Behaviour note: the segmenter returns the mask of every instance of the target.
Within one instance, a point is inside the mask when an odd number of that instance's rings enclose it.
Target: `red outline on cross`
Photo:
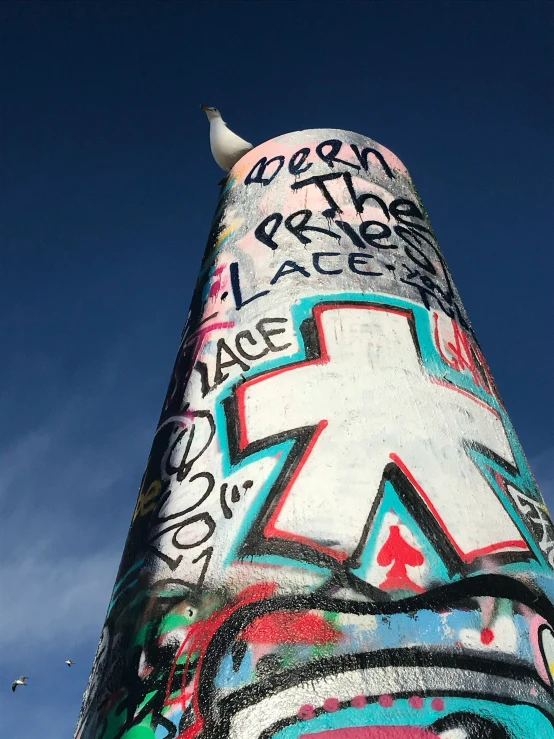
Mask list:
[[[242,453],[249,446],[245,417],[245,391],[254,385],[286,372],[294,371],[299,366],[305,367],[328,364],[330,360],[327,348],[321,318],[324,311],[343,308],[365,310],[373,310],[405,316],[409,321],[414,319],[413,311],[385,305],[338,302],[317,304],[313,309],[313,317],[316,325],[320,349],[320,356],[310,360],[301,360],[262,374],[239,385],[236,391],[237,408],[239,419],[239,448]],[[277,505],[263,532],[266,538],[282,538],[304,544],[343,563],[349,556],[347,552],[342,552],[320,544],[306,537],[281,530],[274,525],[301,470],[307,461],[318,439],[328,424],[328,420],[322,419],[317,425],[314,433],[290,480],[281,494]],[[418,493],[463,562],[470,563],[479,557],[509,548],[530,549],[524,540],[509,540],[465,553],[459,547],[427,494],[404,463],[396,453],[390,452],[390,458],[402,471]],[[500,415],[485,402],[468,391],[429,375],[430,381],[470,398],[500,419]]]

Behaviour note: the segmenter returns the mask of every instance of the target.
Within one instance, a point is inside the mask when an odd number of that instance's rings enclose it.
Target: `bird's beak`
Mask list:
[[[201,103],[200,108],[203,109],[205,111],[209,110],[208,109],[208,107],[202,104]]]

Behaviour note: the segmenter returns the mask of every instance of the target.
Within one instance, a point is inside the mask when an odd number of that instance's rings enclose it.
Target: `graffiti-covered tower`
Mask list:
[[[77,739],[293,739],[307,734],[320,739],[414,739],[428,737],[511,739],[554,737],[554,617],[552,577],[554,530],[411,178],[399,158],[369,138],[343,130],[315,129],[280,136],[250,151],[235,166],[223,186],[202,267],[150,455],[76,731]]]

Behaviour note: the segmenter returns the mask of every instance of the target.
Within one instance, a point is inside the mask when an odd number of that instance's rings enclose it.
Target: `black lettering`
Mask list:
[[[364,240],[369,245],[379,249],[398,249],[397,245],[393,244],[387,244],[379,243],[381,239],[387,238],[391,236],[391,230],[387,225],[377,221],[370,220],[362,222],[359,228],[360,234]],[[381,229],[378,233],[368,232],[368,229],[374,227]]]
[[[338,212],[342,212],[339,206],[332,197],[324,183],[328,181],[342,177],[342,173],[338,172],[335,172],[324,175],[318,175],[296,182],[291,185],[291,190],[297,190],[310,185],[316,185],[326,200],[330,207],[321,213],[328,218],[334,218]]]
[[[297,175],[307,171],[312,165],[312,163],[308,163],[306,167],[302,168],[306,160],[310,153],[310,149],[306,147],[301,149],[293,154],[289,162],[289,171],[291,175]]]
[[[172,444],[171,451],[166,456],[166,472],[170,475],[176,474],[176,478],[180,483],[187,477],[195,462],[199,459],[209,446],[215,434],[215,424],[210,414],[203,411],[203,416],[208,422],[210,429],[209,436],[206,442],[196,454],[189,459],[191,449],[195,434],[196,424],[194,423],[190,426],[182,430]],[[173,466],[170,461],[174,452],[180,444],[182,440],[187,433],[189,434],[185,449],[178,467]]]
[[[367,246],[362,240],[353,227],[347,222],[339,220],[335,220],[336,225],[340,227],[343,232],[347,234],[351,240],[355,247],[366,250]]]
[[[205,480],[206,486],[205,490],[193,504],[186,508],[168,516],[161,516],[158,514],[156,524],[165,523],[168,521],[184,515],[191,512],[200,506],[209,496],[213,490],[215,485],[215,480],[213,476],[210,472],[200,472],[190,477],[188,481],[189,484],[194,482],[198,479],[202,479]],[[168,489],[164,494],[161,502],[160,511],[162,510],[169,497],[171,491]]]
[[[183,559],[183,555],[180,555],[176,558],[172,558],[170,557],[153,546],[149,546],[148,549],[157,556],[169,566],[173,572],[179,565]]]
[[[234,262],[229,265],[231,284],[232,290],[236,308],[238,310],[254,300],[259,298],[269,293],[269,289],[254,295],[243,301],[240,283],[240,279],[239,266],[237,262]]]
[[[311,277],[307,270],[292,260],[286,260],[279,268],[277,272],[270,282],[271,285],[274,285],[281,277],[294,272],[298,272],[307,277]]]
[[[222,483],[220,491],[220,504],[223,514],[226,519],[232,519],[233,514],[226,500],[226,493],[228,485],[227,483]]]
[[[213,519],[209,513],[204,512],[190,517],[181,523],[171,527],[169,527],[164,531],[167,531],[174,527],[175,530],[172,539],[172,543],[175,548],[182,549],[192,549],[207,541],[214,533],[216,525]],[[207,530],[203,537],[191,543],[187,542],[183,543],[179,541],[178,536],[187,526],[190,526],[201,521],[206,526]]]
[[[467,330],[472,331],[455,302],[451,293],[446,293],[427,275],[420,275],[417,270],[413,270],[403,263],[402,265],[407,271],[406,278],[401,278],[401,282],[417,289],[419,293],[421,301],[426,309],[430,309],[430,303],[427,296],[434,298],[440,308],[447,316],[452,318],[456,316],[456,320]],[[415,278],[420,280],[422,284],[410,280]]]
[[[292,343],[287,343],[284,345],[278,346],[273,343],[270,337],[279,334],[286,332],[284,328],[266,329],[264,325],[266,323],[287,323],[287,318],[266,318],[261,320],[256,324],[256,328],[264,339],[269,349],[273,352],[278,352],[290,347]]]
[[[423,269],[431,274],[436,275],[436,269],[430,260],[418,245],[425,241],[429,242],[423,235],[413,230],[402,226],[394,226],[395,233],[408,245],[404,247],[405,254],[416,264]]]
[[[315,252],[312,256],[313,265],[316,271],[322,274],[341,274],[343,270],[342,269],[330,270],[325,270],[321,267],[319,262],[322,257],[328,257],[341,256],[341,253],[325,252]]]
[[[325,234],[340,240],[340,236],[332,231],[328,229],[320,227],[307,225],[312,215],[312,211],[306,209],[298,211],[290,215],[285,221],[285,228],[291,233],[303,244],[309,244],[312,240],[303,234],[306,231],[312,231]],[[301,218],[301,222],[295,225],[293,222],[299,215]]]
[[[257,342],[249,330],[245,330],[238,333],[235,340],[235,344],[238,352],[246,359],[251,361],[259,359],[264,356],[269,352],[269,348],[265,348],[258,354],[250,354],[245,351],[241,343],[243,339],[247,340],[251,346],[257,346]]]
[[[395,178],[390,168],[381,153],[375,149],[367,147],[363,149],[361,154],[357,145],[351,144],[351,148],[354,152],[364,171],[368,171],[368,159],[369,155],[373,155],[377,160],[389,178]]]
[[[216,385],[211,386],[209,382],[209,377],[207,365],[203,361],[198,360],[195,365],[194,369],[200,374],[201,382],[201,387],[202,397],[204,397],[216,387]]]
[[[189,479],[189,483],[191,483],[198,479],[204,479],[207,483],[205,492],[203,494],[195,503],[184,510],[180,513],[187,513],[199,507],[206,499],[211,493],[215,485],[215,481],[214,477],[211,473],[206,471],[207,472],[201,472],[194,475]]]
[[[355,273],[363,275],[376,276],[380,276],[384,273],[379,272],[367,271],[362,271],[357,268],[357,264],[368,264],[368,260],[373,258],[373,255],[365,254],[352,253],[348,255],[348,263],[351,270]]]
[[[400,223],[408,225],[414,225],[409,221],[405,220],[406,217],[414,217],[420,219],[424,218],[422,213],[413,201],[406,199],[397,199],[390,203],[389,207],[391,215]]]
[[[368,193],[364,193],[360,195],[357,195],[354,188],[352,180],[352,175],[349,173],[343,173],[343,177],[345,181],[351,198],[357,213],[362,213],[364,209],[364,203],[369,199],[374,200],[379,206],[388,221],[390,218],[386,204],[381,198],[374,194]]]
[[[192,561],[193,564],[197,563],[202,557],[205,557],[205,561],[202,568],[196,587],[199,589],[202,587],[208,567],[212,557],[213,553],[213,547],[209,547],[204,550],[194,559]]]
[[[229,347],[226,343],[224,338],[220,338],[217,343],[216,364],[216,369],[214,377],[214,383],[218,386],[229,377],[228,373],[222,373],[222,369],[225,368],[230,367],[236,364],[244,371],[250,369],[249,365],[242,361]],[[222,360],[222,354],[224,350],[230,358],[224,362]]]
[[[279,213],[273,213],[264,219],[256,228],[254,232],[256,238],[261,242],[273,250],[278,249],[278,244],[272,239],[281,224],[284,217]],[[267,226],[271,224],[269,231],[267,230]]]
[[[245,179],[245,185],[256,183],[266,186],[270,184],[280,171],[285,161],[285,156],[279,155],[268,160],[265,156],[256,163]],[[268,177],[263,177],[269,165],[276,161],[280,162],[274,172]]]
[[[334,168],[335,163],[339,163],[351,167],[357,171],[361,168],[357,165],[338,158],[337,156],[342,146],[342,141],[335,139],[331,139],[321,143],[316,147],[316,151],[321,160],[325,162],[329,167]],[[331,147],[330,153],[326,154],[322,151],[326,147]]]
[[[390,211],[397,222],[409,228],[412,233],[416,230],[421,233],[421,237],[436,251],[436,247],[432,240],[434,236],[432,229],[422,224],[427,222],[424,215],[414,202],[407,199],[397,199],[390,204]],[[409,218],[414,218],[424,222],[422,223],[406,220]],[[427,233],[427,236],[422,235]]]

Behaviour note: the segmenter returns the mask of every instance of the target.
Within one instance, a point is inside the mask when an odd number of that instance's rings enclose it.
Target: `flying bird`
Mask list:
[[[65,661],[65,664],[69,667],[71,667],[74,663],[75,662],[69,659]]]
[[[236,163],[249,151],[253,148],[252,144],[246,141],[227,128],[226,124],[222,118],[221,113],[214,107],[208,107],[202,104],[200,107],[205,111],[210,123],[210,145],[212,154],[216,162],[225,172],[229,172]]]
[[[19,686],[26,686],[27,684],[25,681],[30,678],[25,676],[21,676],[16,680],[12,683],[12,691],[15,692],[16,688]]]

